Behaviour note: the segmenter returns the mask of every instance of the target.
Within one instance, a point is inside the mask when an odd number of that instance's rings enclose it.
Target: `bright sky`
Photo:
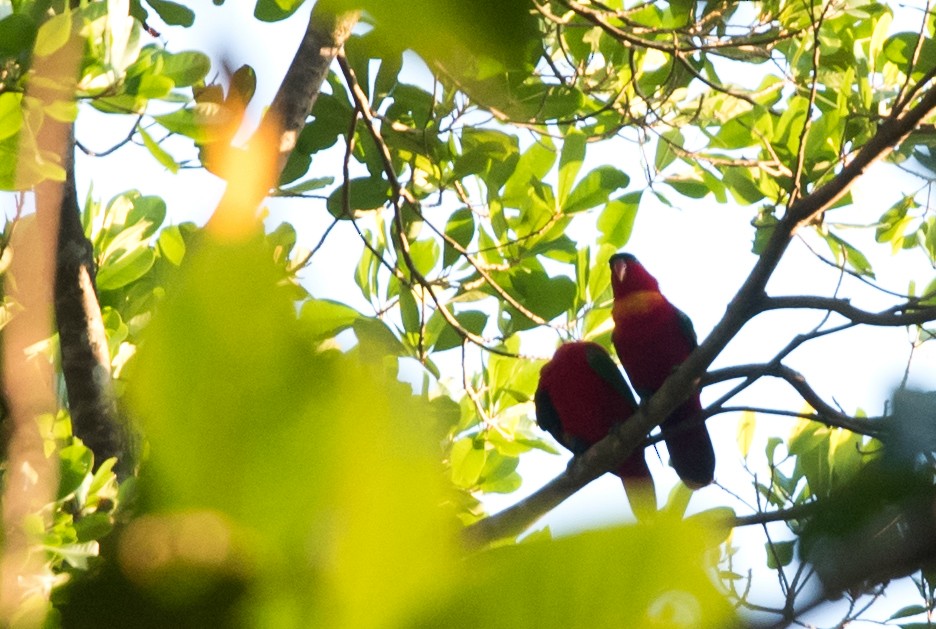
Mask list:
[[[658,279],[665,294],[692,318],[701,339],[714,326],[756,260],[750,249],[754,208],[687,199],[669,190],[664,192],[679,209],[668,208],[646,194],[627,250],[635,254]],[[785,363],[806,374],[811,384],[824,398],[850,413],[861,407],[870,415],[880,415],[893,387],[902,377],[910,347],[906,330],[861,328],[810,343],[795,352]],[[257,69],[259,83],[255,104],[269,103],[302,33],[310,7],[306,6],[288,21],[267,26],[251,19],[247,2],[228,2],[221,7],[201,9],[193,29],[164,29],[154,21],[172,52],[190,48],[211,52],[216,59],[226,55],[232,67],[248,62]],[[78,176],[82,189],[92,180],[94,197],[105,200],[131,187],[166,198],[172,222],[205,222],[222,190],[220,180],[200,170],[164,173],[143,148],[128,145],[107,158],[78,157]],[[773,312],[754,319],[717,360],[714,367],[767,361],[797,333],[808,331],[822,319],[822,312]],[[353,280],[357,238],[348,224],[338,225],[303,278],[314,295],[366,307]],[[561,505],[543,520],[558,534],[631,519],[619,480],[607,474]],[[896,200],[895,191],[920,185],[891,167],[879,166],[859,183],[854,193],[856,207],[834,212],[826,220],[853,223],[872,222]],[[814,260],[803,243],[794,243],[768,287],[772,295],[832,294],[839,274]],[[891,259],[880,245],[873,249],[870,237],[856,232],[842,235],[871,256],[880,285],[903,292],[912,278],[922,290],[934,275],[923,255],[915,252]],[[708,421],[719,457],[716,478],[749,500],[753,499],[750,478],[741,470],[736,442],[737,416],[723,415]],[[270,200],[271,225],[285,220],[295,225],[301,246],[312,248],[332,219],[319,200]],[[119,120],[84,109],[77,128],[78,139],[91,150],[101,151],[125,138],[134,119]],[[520,463],[525,486],[517,493],[485,499],[494,511],[509,505],[561,472],[566,458],[534,453]],[[766,383],[740,399],[759,406],[799,409],[803,406],[783,383]],[[764,470],[762,454],[768,435],[786,436],[794,423],[793,419],[760,416],[751,458],[752,468]],[[911,383],[936,390],[936,343],[929,343],[914,355]],[[860,308],[882,309],[891,303],[855,280],[846,279],[839,295],[851,297]],[[733,503],[722,489],[712,486],[695,493],[690,511]],[[647,451],[662,500],[677,479],[674,473]],[[605,153],[590,152],[591,166],[610,162],[637,178],[637,163],[623,163],[607,142]],[[752,565],[763,564],[761,533],[744,531],[735,536],[740,545],[749,537],[753,547]],[[552,337],[544,335],[535,347],[524,346],[526,352],[546,357],[552,353]],[[312,167],[316,177],[334,173],[336,163],[318,156]],[[193,155],[189,141],[179,141],[169,147],[174,154]],[[0,211],[12,215],[12,195],[1,194]],[[440,364],[459,380],[456,351],[449,362]],[[828,257],[828,249],[813,237],[806,240]],[[715,399],[716,391],[705,391],[702,401]]]

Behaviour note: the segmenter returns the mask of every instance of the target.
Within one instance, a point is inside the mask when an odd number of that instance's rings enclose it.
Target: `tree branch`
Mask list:
[[[84,235],[76,189],[74,124],[48,116],[43,120],[40,132],[54,148],[53,154],[61,156],[61,165],[65,174],[64,183],[47,181],[35,188],[37,212],[55,212],[56,238],[54,288],[54,311],[58,330],[62,372],[65,382],[73,432],[94,454],[95,468],[112,456],[118,459],[115,470],[121,478],[130,475],[133,467],[129,430],[119,416],[112,387],[109,348],[96,288],[92,245]],[[73,101],[78,61],[84,39],[72,33],[72,41],[44,62],[54,68],[52,76],[40,77],[55,84],[55,88],[45,88],[44,100],[49,103]]]
[[[112,457],[119,459],[114,469],[121,478],[130,475],[133,469],[130,429],[119,416],[113,391],[109,347],[95,282],[96,272],[92,245],[85,235],[81,224],[74,168],[75,142],[73,124],[66,132],[68,139],[63,156],[67,177],[60,193],[58,242],[56,254],[55,311],[60,340],[61,366],[66,386],[73,431],[95,455],[95,466]],[[42,200],[45,195],[40,187],[37,191],[37,200]]]
[[[793,203],[773,231],[757,263],[728,306],[725,314],[709,335],[663,385],[629,420],[618,425],[610,434],[579,457],[574,458],[565,472],[530,497],[496,515],[465,528],[464,535],[469,545],[483,545],[501,537],[516,535],[587,483],[625,460],[651,430],[658,425],[685,399],[714,359],[757,311],[757,303],[764,298],[766,284],[798,229],[842,198],[873,163],[890,153],[920,122],[936,108],[936,90],[931,90],[922,97],[917,105],[902,115],[895,115],[882,123],[875,134],[846,166],[829,182]]]
[[[882,434],[883,428],[879,425],[882,418],[856,418],[848,416],[826,402],[815,392],[801,373],[785,365],[768,363],[756,365],[745,365],[715,370],[708,373],[701,379],[705,385],[728,380],[751,377],[751,373],[779,378],[787,382],[821,417],[820,421],[828,426],[842,428],[861,434],[878,437]]]
[[[208,224],[209,231],[237,237],[253,229],[256,223],[258,206],[276,184],[328,74],[329,68],[359,18],[359,11],[332,11],[332,3],[319,1],[314,5],[307,29],[275,97],[247,146],[247,156],[236,160],[230,155],[222,155],[228,182],[225,192]]]
[[[307,29],[275,97],[261,123],[261,127],[273,127],[280,133],[280,141],[278,147],[278,166],[277,173],[281,172],[316,101],[322,85],[327,77],[332,63],[344,45],[359,17],[359,11],[330,12],[328,2],[316,2],[311,14]]]
[[[817,296],[783,296],[763,298],[756,306],[757,313],[781,309],[813,309],[834,312],[843,316],[856,324],[879,326],[901,326],[918,325],[936,320],[936,306],[918,306],[911,301],[880,312],[869,312],[851,305],[850,300],[845,299]]]

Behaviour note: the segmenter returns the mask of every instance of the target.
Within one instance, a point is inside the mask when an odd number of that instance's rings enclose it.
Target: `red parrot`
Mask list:
[[[538,387],[534,397],[538,425],[552,435],[557,441],[577,455],[605,437],[616,423],[626,421],[636,409],[636,401],[624,378],[606,350],[594,342],[572,342],[559,346],[552,359],[541,369]],[[617,469],[616,474],[621,477],[631,507],[638,519],[645,519],[655,513],[657,507],[653,481],[646,463],[643,450],[639,448]]]
[[[611,278],[614,300],[612,315],[614,322],[612,341],[629,380],[641,398],[646,399],[658,390],[667,378],[689,355],[697,346],[697,339],[690,319],[666,299],[660,292],[657,280],[631,254],[615,254],[610,258]],[[705,424],[698,416],[702,410],[699,395],[697,390],[662,423],[661,428],[673,467],[682,481],[693,490],[710,484],[714,479],[715,456],[711,440]]]

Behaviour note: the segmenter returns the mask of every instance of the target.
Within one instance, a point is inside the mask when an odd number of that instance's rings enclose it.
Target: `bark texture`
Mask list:
[[[54,295],[55,314],[60,340],[61,363],[74,432],[94,453],[96,466],[112,456],[119,460],[116,468],[120,477],[130,474],[133,467],[128,427],[119,416],[113,390],[108,343],[95,283],[95,265],[92,245],[85,235],[81,224],[74,169],[74,134],[71,128],[65,156],[66,175],[59,207],[59,222]]]

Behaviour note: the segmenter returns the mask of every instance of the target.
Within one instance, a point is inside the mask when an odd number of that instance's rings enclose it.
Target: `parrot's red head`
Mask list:
[[[659,286],[657,280],[649,274],[635,256],[625,253],[619,253],[612,256],[609,261],[611,272],[611,280],[614,297],[618,298],[637,291],[659,291]]]

